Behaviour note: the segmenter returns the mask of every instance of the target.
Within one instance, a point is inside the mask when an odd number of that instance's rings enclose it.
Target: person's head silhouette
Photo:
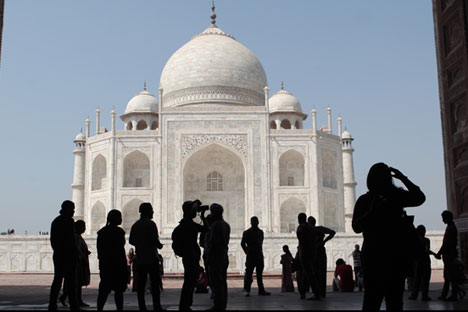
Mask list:
[[[336,260],[336,266],[338,266],[346,264],[346,263],[342,258],[338,258],[340,259]]]
[[[282,248],[285,253],[290,253],[290,251],[288,245],[283,245],[283,247]]]
[[[185,201],[182,206],[183,214],[184,218],[188,218],[192,219],[196,217],[197,213],[197,212],[194,206],[194,202],[192,201]]]
[[[75,220],[75,229],[76,233],[80,235],[84,233],[86,230],[86,225],[85,221],[81,220],[77,220],[76,222]]]
[[[421,236],[424,237],[426,233],[426,229],[424,225],[418,225],[416,229],[417,233]]]
[[[443,211],[441,215],[442,217],[443,222],[446,224],[451,223],[449,222],[453,221],[453,215],[450,211],[446,210],[444,211]]]
[[[120,211],[115,209],[114,209],[110,211],[109,212],[107,216],[107,225],[112,225],[117,226],[121,224],[122,222],[122,215]]]
[[[369,191],[376,194],[385,194],[394,187],[390,168],[384,163],[375,163],[370,169],[367,178],[367,186]]]
[[[313,216],[309,216],[307,219],[308,224],[312,226],[315,226],[316,224],[316,220]]]
[[[306,223],[307,221],[307,215],[304,213],[299,213],[298,216],[298,223],[301,224],[301,225]]]
[[[251,225],[253,228],[257,228],[259,224],[259,220],[258,217],[254,216],[252,217],[251,217],[250,221]]]
[[[68,200],[66,200],[62,203],[61,207],[60,214],[67,217],[73,217],[75,212],[75,205],[72,201]]]
[[[223,211],[224,211],[223,207],[220,204],[214,203],[210,205],[210,212],[212,216],[213,220],[222,218]]]
[[[150,219],[154,218],[153,217],[154,211],[152,206],[151,203],[145,202],[146,203],[142,203],[139,208],[139,212],[141,216],[142,217],[146,217]]]
[[[355,250],[358,251],[359,251],[360,247],[359,244],[356,244],[355,246]]]

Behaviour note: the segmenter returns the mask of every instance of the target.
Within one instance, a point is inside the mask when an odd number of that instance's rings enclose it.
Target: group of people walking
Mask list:
[[[409,267],[413,267],[414,277],[412,294],[409,299],[416,299],[420,289],[424,300],[429,300],[428,289],[430,274],[430,255],[443,259],[445,284],[440,299],[455,300],[465,293],[459,288],[460,265],[456,248],[458,234],[450,212],[444,210],[442,217],[447,226],[442,247],[438,253],[430,252],[430,242],[425,236],[425,228],[421,225],[415,230],[412,217],[406,215],[404,208],[418,206],[425,201],[425,194],[397,169],[378,163],[371,167],[367,179],[368,192],[357,199],[351,224],[355,232],[363,234],[362,253],[358,245],[353,253],[355,277],[353,282],[351,267],[342,259],[338,259],[335,273],[337,290],[350,291],[357,285],[364,288],[363,310],[379,309],[384,298],[388,309],[402,309],[404,285]],[[213,309],[226,310],[228,296],[227,279],[230,226],[223,218],[223,207],[215,203],[207,206],[197,200],[183,202],[183,217],[172,233],[172,248],[176,256],[181,257],[184,269],[184,279],[179,302],[179,310],[190,310],[193,302],[193,294],[200,277],[210,286]],[[67,200],[62,203],[60,214],[52,223],[50,238],[53,250],[54,277],[50,292],[49,309],[56,310],[58,298],[64,305],[67,297],[72,311],[88,305],[81,299],[81,287],[90,284],[89,250],[81,235],[85,232],[86,224],[83,220],[73,221],[74,203]],[[326,297],[327,259],[325,245],[336,234],[334,230],[317,225],[314,217],[299,212],[297,229],[298,249],[294,258],[287,245],[282,246],[284,253],[281,257],[282,271],[281,292],[294,292],[292,273],[296,272],[300,298],[304,299],[311,288],[313,295],[307,300],[320,300]],[[120,210],[110,210],[107,216],[106,225],[97,232],[97,254],[99,261],[100,281],[96,308],[102,311],[109,294],[113,291],[117,310],[123,310],[124,294],[130,279],[129,263],[125,251],[125,231],[121,228],[122,216]],[[131,256],[134,270],[139,274],[135,281],[139,310],[146,310],[145,294],[147,280],[149,276],[154,310],[162,310],[160,298],[161,285],[160,258],[157,250],[162,248],[157,227],[153,219],[154,211],[151,203],[142,203],[139,208],[140,218],[131,227],[129,241],[135,248],[135,254]],[[259,227],[259,219],[254,215],[250,221],[251,227],[243,232],[241,246],[246,255],[244,283],[245,297],[251,296],[252,275],[255,269],[259,296],[267,296],[271,293],[266,291],[263,282],[264,257],[263,248],[264,233]],[[400,180],[407,189],[396,187],[393,183],[393,178]],[[198,223],[193,220],[199,215],[202,222]],[[202,258],[205,268],[199,267]],[[451,296],[447,297],[450,286],[452,290]],[[63,295],[59,296],[63,281]]]

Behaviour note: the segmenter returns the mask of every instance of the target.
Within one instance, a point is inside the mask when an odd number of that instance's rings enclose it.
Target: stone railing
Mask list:
[[[5,235],[0,237],[0,273],[11,272],[42,273],[53,273],[52,251],[48,235]],[[288,245],[294,256],[297,246],[297,239],[295,234],[266,234],[263,246],[265,261],[265,271],[281,271],[280,259],[283,245]],[[329,270],[333,270],[337,259],[342,258],[348,263],[352,265],[351,253],[354,249],[355,244],[362,244],[362,236],[344,233],[339,233],[326,244],[327,252],[327,265]],[[233,273],[244,272],[245,256],[240,245],[241,235],[232,235],[230,240],[229,259],[229,271]],[[162,237],[161,242],[165,245],[160,252],[164,260],[165,273],[179,273],[183,271],[181,258],[175,256],[171,247],[171,241],[169,237]],[[98,273],[98,262],[96,250],[96,236],[84,236],[91,252],[90,263],[91,272]],[[443,231],[429,231],[426,236],[431,240],[431,249],[437,252],[441,245],[443,237]],[[432,268],[443,268],[443,262],[431,256]],[[131,247],[127,242],[126,249]]]

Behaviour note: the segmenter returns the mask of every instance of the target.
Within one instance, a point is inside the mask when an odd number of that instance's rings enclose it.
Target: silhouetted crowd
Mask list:
[[[457,300],[465,295],[465,291],[459,286],[464,280],[463,267],[458,259],[457,245],[458,233],[449,210],[442,213],[443,222],[447,225],[441,249],[436,254],[430,250],[430,241],[425,235],[425,228],[422,224],[415,228],[413,224],[413,217],[406,214],[404,208],[418,206],[424,203],[426,197],[421,190],[399,171],[380,162],[371,167],[367,179],[368,192],[357,199],[354,211],[352,225],[355,232],[363,235],[362,251],[357,244],[352,254],[354,269],[341,258],[337,260],[332,286],[334,291],[351,292],[356,288],[364,291],[363,310],[378,310],[385,298],[387,309],[403,309],[403,296],[406,280],[411,294],[409,299],[416,300],[420,291],[423,300],[431,300],[428,294],[431,271],[430,254],[444,261],[444,287],[439,300]],[[133,276],[133,291],[137,292],[139,310],[146,310],[145,293],[151,293],[154,310],[162,310],[160,297],[162,292],[163,258],[157,251],[164,248],[159,239],[158,229],[153,219],[154,211],[151,203],[142,203],[139,208],[140,217],[131,227],[129,241],[134,247],[125,253],[125,232],[121,227],[123,214],[118,210],[108,211],[106,225],[97,232],[97,253],[100,279],[97,301],[97,310],[103,310],[109,294],[113,292],[117,310],[123,310],[124,294]],[[226,310],[228,298],[227,271],[229,263],[228,252],[231,227],[223,218],[223,207],[218,204],[204,205],[198,200],[184,202],[182,206],[183,217],[172,233],[172,248],[176,256],[181,257],[184,270],[184,280],[180,295],[179,310],[190,310],[193,303],[193,293],[211,293],[214,310]],[[74,202],[66,200],[62,203],[60,214],[51,224],[50,239],[53,250],[54,276],[50,292],[49,310],[57,310],[57,299],[65,306],[68,298],[71,311],[90,306],[82,300],[81,288],[90,284],[89,249],[81,235],[87,230],[83,220],[74,221]],[[293,256],[287,245],[283,245],[281,292],[294,292],[294,272],[300,299],[305,299],[310,290],[313,295],[306,300],[323,300],[326,296],[327,258],[325,244],[335,236],[335,231],[323,226],[317,226],[315,218],[299,212],[296,235],[298,240],[297,253]],[[265,288],[263,282],[264,257],[263,252],[264,233],[259,227],[259,219],[254,215],[250,220],[251,227],[242,233],[241,246],[246,256],[244,283],[244,295],[250,298],[253,273],[255,269],[259,297],[272,295]],[[393,178],[400,180],[407,189],[396,187],[393,183]],[[199,215],[201,223],[193,221]],[[59,296],[63,282],[63,293]],[[204,267],[200,266],[201,259]]]

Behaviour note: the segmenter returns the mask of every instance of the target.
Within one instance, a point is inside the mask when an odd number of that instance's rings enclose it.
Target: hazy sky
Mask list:
[[[94,134],[95,109],[100,106],[103,126],[110,128],[110,111],[114,105],[119,116],[124,112],[128,100],[142,89],[145,79],[149,90],[156,95],[162,69],[170,56],[193,36],[203,31],[210,24],[211,2],[207,0],[142,1],[100,0],[62,1],[6,0],[2,60],[0,72],[1,137],[0,186],[0,232],[13,227],[17,233],[47,231],[63,200],[70,198],[73,173],[73,139],[83,126],[87,115],[91,117]],[[326,107],[332,107],[334,130],[338,115],[342,116],[344,124],[354,137],[354,160],[358,196],[366,191],[365,180],[369,167],[376,162],[383,161],[401,170],[426,193],[427,201],[422,207],[408,209],[408,213],[415,215],[417,224],[424,223],[429,229],[441,229],[440,212],[446,208],[446,197],[432,11],[431,1],[392,0],[286,1],[216,0],[217,25],[255,53],[265,69],[272,94],[280,89],[280,82],[284,79],[285,89],[297,96],[306,114],[317,107],[319,127],[326,124]],[[311,128],[311,118],[305,120],[305,128]],[[118,119],[117,126],[121,130],[124,126]]]

